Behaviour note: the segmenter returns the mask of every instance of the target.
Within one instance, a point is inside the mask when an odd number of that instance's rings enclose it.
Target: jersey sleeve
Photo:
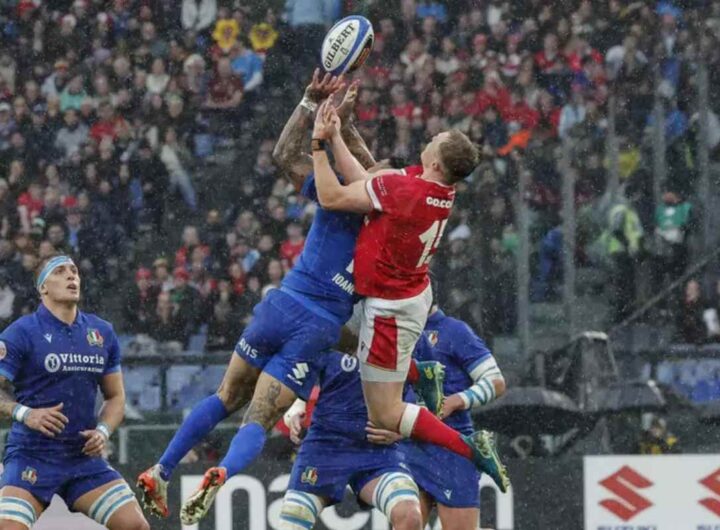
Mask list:
[[[24,359],[28,350],[28,342],[23,327],[19,322],[15,322],[5,329],[0,336],[0,374],[13,382],[20,370]]]
[[[391,173],[377,176],[367,181],[366,186],[367,191],[371,199],[374,209],[395,216],[406,217],[411,215],[418,197],[418,188],[414,185],[415,178],[402,173]]]
[[[303,183],[300,193],[302,196],[307,198],[315,202],[318,202],[317,191],[315,181],[314,173],[309,173],[311,174],[307,175]]]
[[[316,185],[314,173],[310,173],[305,179],[302,187],[300,191],[301,195],[315,202],[319,202]],[[343,180],[342,176],[338,175],[338,180],[343,184]]]
[[[493,355],[483,340],[475,334],[471,328],[466,324],[461,322],[457,322],[454,327],[453,352],[459,363],[467,373],[474,379],[473,375],[473,371],[480,366],[482,362],[486,360]]]
[[[107,365],[102,375],[107,375],[121,371],[121,351],[119,341],[113,328],[111,326],[110,331],[108,350],[108,360]]]

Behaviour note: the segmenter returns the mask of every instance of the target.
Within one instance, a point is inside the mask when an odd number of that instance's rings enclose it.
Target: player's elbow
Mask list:
[[[500,375],[493,379],[493,385],[495,392],[496,398],[498,398],[505,394],[507,388],[505,378],[501,375]]]
[[[329,192],[324,193],[318,193],[318,200],[321,207],[326,210],[334,211],[343,210],[343,203],[341,195],[335,193]]]

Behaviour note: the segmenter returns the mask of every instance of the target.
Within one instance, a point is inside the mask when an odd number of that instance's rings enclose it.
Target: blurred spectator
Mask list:
[[[684,292],[679,309],[677,326],[681,342],[695,344],[704,343],[708,337],[708,331],[704,317],[705,309],[705,305],[701,295],[701,288],[699,283],[696,279],[691,279],[686,283]]]
[[[675,454],[681,453],[678,438],[668,430],[666,420],[657,416],[653,416],[648,427],[642,431],[638,445],[637,453],[648,455]]]
[[[152,283],[152,273],[148,268],[140,267],[135,274],[135,282],[127,294],[124,306],[124,316],[128,332],[149,334],[152,326],[156,311],[160,289]]]
[[[662,203],[657,206],[655,216],[655,258],[654,262],[657,288],[672,282],[685,271],[689,257],[688,237],[693,223],[693,209],[691,203],[681,198],[678,193],[667,190],[662,197]]]
[[[291,221],[287,226],[287,238],[281,243],[280,250],[280,257],[282,261],[285,272],[289,271],[294,265],[296,260],[300,255],[304,247],[305,241],[302,227],[298,221]]]
[[[209,81],[207,97],[204,104],[205,109],[213,113],[213,117],[221,132],[228,136],[234,136],[240,118],[243,99],[243,84],[241,79],[233,74],[229,58],[220,58],[217,63],[216,71]]]
[[[218,285],[218,290],[214,295],[212,301],[212,311],[209,322],[208,329],[207,349],[211,351],[219,350],[223,350],[227,351],[233,348],[234,343],[239,335],[240,329],[238,325],[240,319],[237,310],[237,296],[230,281],[226,280],[221,280]]]
[[[184,338],[183,344],[187,344],[187,338],[196,330],[201,314],[201,301],[199,293],[196,288],[189,284],[190,278],[190,273],[182,267],[177,267],[173,273],[174,286],[170,293],[170,298],[174,308],[174,319],[182,326]]]
[[[216,0],[183,0],[181,14],[182,25],[185,30],[191,30],[199,32],[208,28],[215,20],[217,13],[217,4]]]
[[[178,342],[182,344],[186,344],[189,337],[188,329],[182,319],[178,317],[177,310],[177,306],[172,302],[170,293],[163,292],[158,295],[156,308],[150,331],[150,336],[155,339],[161,342]]]
[[[86,142],[89,132],[88,127],[84,124],[80,123],[76,109],[69,109],[64,112],[64,126],[58,132],[55,141],[55,148],[59,151],[59,155],[62,161],[68,159],[79,152],[82,145]]]
[[[232,48],[230,53],[232,71],[235,75],[239,76],[243,84],[243,88],[246,93],[255,91],[263,82],[263,59],[249,47],[249,43],[244,37],[240,37]]]
[[[7,271],[3,270],[0,270],[0,325],[4,328],[8,326],[15,317],[15,300],[16,296],[14,291],[11,287]]]
[[[160,151],[160,159],[164,164],[173,188],[178,188],[188,208],[193,212],[197,210],[197,199],[194,187],[189,173],[187,167],[192,156],[188,149],[178,142],[177,133],[174,128],[170,127],[165,130],[165,135],[162,147]]]
[[[143,200],[147,220],[157,229],[161,229],[165,207],[165,193],[168,181],[167,171],[164,165],[155,153],[147,140],[142,140],[139,145],[137,156],[130,161],[130,173],[133,178],[138,178],[142,186]]]
[[[159,258],[154,261],[153,265],[154,283],[160,288],[161,292],[165,292],[172,291],[175,285],[174,281],[169,272],[169,264],[167,259],[163,258]]]

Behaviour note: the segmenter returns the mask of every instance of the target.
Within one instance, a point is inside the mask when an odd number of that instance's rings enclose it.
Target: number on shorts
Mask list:
[[[423,252],[416,267],[419,268],[429,264],[432,258],[432,253],[437,247],[442,236],[447,223],[447,219],[440,221],[434,221],[430,228],[419,236],[420,241],[423,243],[424,247]]]

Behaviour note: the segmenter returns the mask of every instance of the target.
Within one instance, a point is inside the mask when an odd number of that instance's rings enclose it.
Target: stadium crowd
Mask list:
[[[559,146],[564,139],[573,142],[579,224],[577,261],[605,265],[616,300],[616,318],[621,320],[635,301],[633,279],[642,256],[650,256],[659,277],[676,277],[686,267],[694,167],[694,60],[703,52],[712,65],[720,61],[720,2],[574,1],[553,4],[537,1],[458,0],[454,1],[291,0],[276,2],[125,0],[21,0],[1,3],[0,50],[0,320],[7,323],[36,304],[31,278],[39,259],[58,250],[80,256],[88,307],[101,311],[114,302],[102,292],[122,293],[123,331],[183,342],[207,324],[208,349],[230,349],[256,302],[280,281],[300,252],[313,208],[276,172],[271,155],[274,140],[308,79],[324,32],[344,11],[369,15],[377,32],[374,50],[362,72],[355,120],[377,157],[407,164],[425,141],[446,127],[460,128],[482,145],[485,161],[464,184],[435,271],[443,287],[443,304],[457,317],[479,324],[487,336],[513,331],[515,318],[516,189],[519,174],[529,173],[528,202],[532,208],[536,263],[531,295],[536,302],[554,298],[561,261]],[[656,87],[666,108],[667,200],[654,211],[648,133]],[[616,124],[624,195],[617,204],[607,204],[607,102],[613,93],[618,104]],[[236,161],[212,177],[232,183],[232,198],[215,203],[209,191],[219,183],[209,179],[217,153],[228,149]],[[712,148],[720,144],[720,121],[711,113]],[[138,257],[138,240],[149,237],[154,255]],[[712,86],[720,70],[710,67]]]

